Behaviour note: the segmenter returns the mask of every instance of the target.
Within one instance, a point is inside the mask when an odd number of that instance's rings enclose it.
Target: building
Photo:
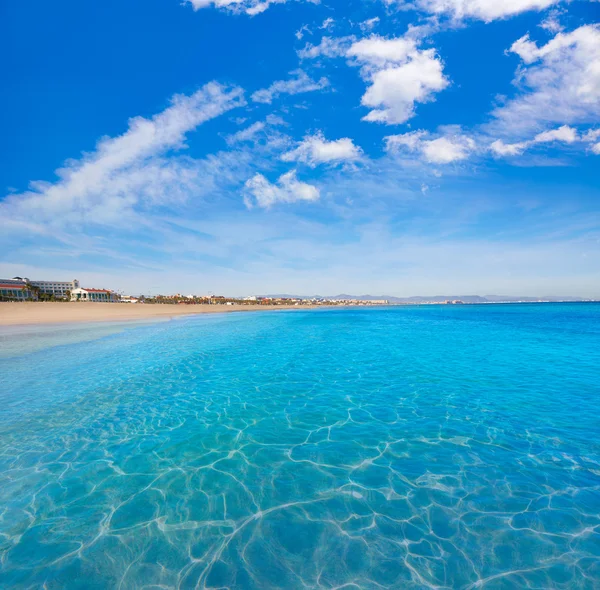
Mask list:
[[[53,281],[29,281],[32,287],[37,287],[41,293],[49,295],[54,295],[55,298],[59,298],[66,299],[68,290],[70,292],[80,287],[79,281],[75,279],[69,282]]]
[[[138,303],[139,300],[140,299],[132,296],[128,296],[122,295],[120,298],[120,302],[125,303]]]
[[[119,298],[117,294],[109,290],[103,289],[92,289],[76,288],[71,291],[71,301],[100,302],[118,302]]]
[[[21,279],[0,279],[0,300],[24,301],[33,297],[33,293],[29,290],[25,281]]]
[[[25,277],[24,278],[18,277],[14,277],[14,280],[18,280],[29,284],[38,290],[40,294],[43,294],[53,296],[58,299],[67,299],[67,293],[80,287],[79,281],[75,279],[69,282],[59,281],[49,281],[31,280]]]

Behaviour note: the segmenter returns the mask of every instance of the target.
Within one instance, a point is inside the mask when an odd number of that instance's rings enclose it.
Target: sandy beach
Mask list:
[[[178,316],[214,313],[249,312],[272,310],[300,309],[296,306],[242,305],[211,305],[143,304],[60,302],[1,302],[0,307],[0,326],[105,321],[121,321],[160,318],[166,319]],[[313,306],[302,306],[302,309],[309,309]]]

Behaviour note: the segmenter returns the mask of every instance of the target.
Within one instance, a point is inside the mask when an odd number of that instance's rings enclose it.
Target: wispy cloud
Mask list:
[[[360,23],[360,27],[363,32],[367,32],[370,31],[377,26],[380,22],[380,18],[378,17],[374,17],[369,19],[368,19]]]
[[[321,57],[330,58],[346,56],[348,50],[352,44],[357,39],[353,36],[335,38],[324,36],[318,45],[307,43],[304,48],[298,51],[298,56],[302,59],[315,59]]]
[[[557,142],[561,143],[572,144],[579,140],[577,129],[564,125],[555,129],[539,133],[531,140],[514,143],[505,143],[501,140],[497,140],[492,143],[490,147],[493,152],[499,156],[511,156],[520,155],[526,150],[531,147],[538,144],[545,144]]]
[[[185,135],[203,123],[245,103],[242,89],[225,87],[211,82],[190,96],[178,95],[174,96],[169,107],[150,119],[136,117],[130,120],[128,130],[120,136],[101,139],[94,152],[86,154],[78,160],[69,160],[56,173],[59,178],[57,182],[32,182],[30,190],[21,194],[10,194],[0,204],[0,212],[6,223],[33,228],[38,223],[42,232],[44,224],[57,225],[89,223],[98,224],[121,224],[135,208],[183,198],[190,187],[196,184],[199,171],[195,163],[185,158],[171,159],[164,157],[169,151],[185,149]],[[200,167],[209,167],[216,164],[209,157]]]
[[[188,3],[192,5],[195,10],[212,7],[219,9],[224,9],[234,13],[244,13],[253,16],[261,13],[267,10],[271,5],[280,4],[284,4],[288,0],[184,0]],[[320,0],[302,0],[311,3],[318,4]]]
[[[290,72],[291,78],[287,80],[279,80],[274,82],[267,88],[259,90],[253,93],[251,98],[255,102],[260,103],[271,104],[273,100],[283,94],[293,95],[321,90],[329,86],[329,82],[326,77],[322,77],[318,80],[312,79],[301,69]]]

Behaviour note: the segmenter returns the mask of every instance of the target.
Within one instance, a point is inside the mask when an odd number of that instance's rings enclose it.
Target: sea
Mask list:
[[[0,330],[0,589],[342,589],[600,589],[600,303],[537,304],[403,306],[220,314],[181,318],[166,322],[15,328]]]

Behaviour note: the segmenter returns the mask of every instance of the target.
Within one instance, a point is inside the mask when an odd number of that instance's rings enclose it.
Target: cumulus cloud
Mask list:
[[[337,163],[353,161],[359,158],[362,152],[360,148],[354,145],[353,141],[349,138],[343,138],[332,141],[327,141],[322,133],[319,132],[311,136],[307,136],[295,149],[285,153],[280,157],[284,161],[293,161],[305,163],[312,167],[322,163]]]
[[[579,138],[576,129],[563,124],[561,127],[539,133],[531,140],[512,143],[505,143],[501,140],[494,141],[490,146],[491,150],[498,156],[515,156],[521,154],[534,145],[539,144],[558,142],[569,144],[576,142]]]
[[[519,68],[515,82],[519,90],[518,96],[492,111],[496,120],[490,127],[499,134],[524,136],[553,125],[591,124],[600,118],[600,25],[584,25],[569,33],[558,33],[551,41],[539,47],[527,35],[514,42],[509,51],[517,54],[524,64]]]
[[[443,65],[434,49],[419,49],[420,38],[413,28],[403,37],[389,39],[376,35],[357,41],[354,36],[336,38],[324,37],[318,45],[308,44],[297,53],[301,59],[345,57],[349,59],[350,64],[361,67],[361,76],[369,85],[361,100],[362,105],[372,109],[362,120],[390,124],[401,124],[414,116],[415,104],[434,101],[434,95],[448,86],[449,82],[443,73]]]
[[[245,103],[242,89],[225,87],[211,82],[190,96],[178,95],[174,96],[169,107],[150,119],[135,117],[130,120],[128,130],[120,136],[101,139],[94,152],[86,154],[79,160],[70,160],[57,172],[58,182],[33,182],[26,193],[9,195],[0,205],[0,216],[12,223],[28,225],[35,223],[63,224],[71,222],[114,223],[121,221],[124,212],[144,203],[154,203],[164,198],[179,199],[196,180],[197,170],[184,160],[169,161],[164,157],[168,151],[185,148],[185,135],[203,123]],[[214,164],[207,160],[205,164],[210,167]]]
[[[186,3],[191,4],[194,10],[211,7],[227,10],[234,13],[244,13],[253,16],[261,13],[268,9],[271,5],[278,4],[284,4],[288,0],[186,0]],[[320,0],[304,0],[310,3],[318,4]]]
[[[432,139],[429,133],[424,131],[416,131],[398,135],[387,136],[385,139],[387,152],[393,152],[406,151],[418,153],[427,163],[442,164],[448,164],[466,159],[476,150],[476,144],[473,139],[458,132],[451,132]]]
[[[347,53],[361,69],[361,75],[370,85],[360,101],[363,105],[372,109],[363,119],[367,121],[391,124],[400,124],[413,117],[416,103],[425,103],[434,100],[434,95],[448,86],[449,82],[443,73],[443,66],[434,49],[421,50],[417,46],[417,40],[407,37],[388,39],[375,35],[352,44]]]
[[[489,22],[498,19],[510,17],[524,12],[533,10],[540,11],[559,3],[561,0],[417,0],[417,7],[432,14],[447,15],[456,20],[471,18]]]
[[[353,44],[347,52],[347,56],[356,58],[360,63],[369,67],[381,68],[393,65],[397,63],[406,61],[412,55],[417,51],[415,39],[404,37],[389,39],[376,35],[372,35]]]
[[[288,94],[293,95],[320,90],[329,86],[329,82],[326,77],[322,77],[317,81],[312,79],[302,70],[296,70],[289,73],[294,76],[288,80],[281,80],[273,82],[268,88],[259,90],[253,93],[251,98],[255,102],[269,104],[276,98],[282,94]]]
[[[493,153],[499,156],[513,156],[520,155],[528,148],[528,143],[526,142],[506,143],[502,140],[496,140],[489,146]]]
[[[555,141],[564,142],[569,144],[574,143],[578,139],[576,130],[566,125],[564,125],[556,129],[543,132],[536,135],[534,139],[534,143],[546,143]]]
[[[261,174],[256,174],[245,183],[244,192],[244,202],[247,208],[251,208],[255,205],[262,208],[269,208],[278,203],[293,203],[299,201],[303,201],[314,202],[320,198],[320,193],[318,188],[313,185],[299,181],[297,178],[296,170],[292,170],[279,177],[276,183],[271,183]]]

